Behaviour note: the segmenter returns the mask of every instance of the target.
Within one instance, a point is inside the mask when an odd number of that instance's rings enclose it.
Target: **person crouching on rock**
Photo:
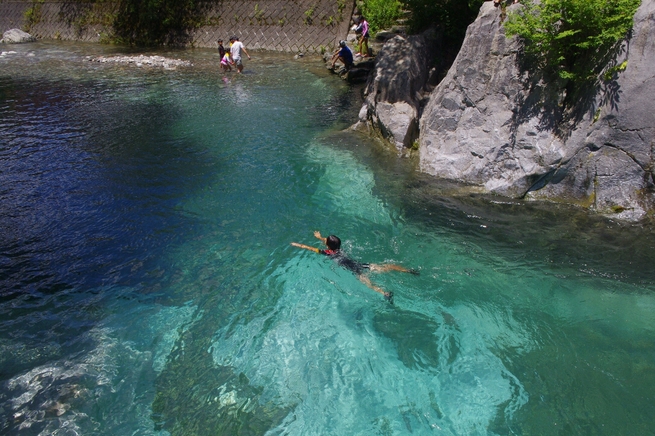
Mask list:
[[[333,235],[323,238],[319,231],[315,231],[314,236],[325,244],[328,249],[321,249],[294,242],[290,245],[325,255],[333,259],[339,265],[354,273],[360,281],[373,290],[383,295],[386,300],[393,305],[393,292],[386,292],[381,288],[373,284],[367,274],[368,271],[375,272],[381,272],[396,271],[410,273],[415,275],[419,275],[419,271],[412,269],[408,269],[399,265],[393,264],[374,264],[362,263],[355,260],[351,259],[340,251],[341,241],[337,236]]]
[[[337,61],[342,62],[348,71],[353,65],[353,53],[347,45],[346,41],[342,40],[339,43],[340,48],[336,50],[332,57],[331,69],[334,69]]]

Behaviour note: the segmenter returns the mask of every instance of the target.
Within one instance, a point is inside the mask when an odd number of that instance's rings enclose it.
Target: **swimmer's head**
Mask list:
[[[326,244],[329,249],[334,250],[339,250],[341,245],[341,241],[338,237],[334,235],[331,235],[326,238]]]

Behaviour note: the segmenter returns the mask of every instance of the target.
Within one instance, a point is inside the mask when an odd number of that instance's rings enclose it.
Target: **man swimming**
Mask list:
[[[383,297],[393,305],[393,292],[387,292],[372,283],[366,273],[366,271],[377,272],[398,271],[418,275],[418,271],[406,268],[399,265],[391,264],[374,264],[362,263],[349,258],[340,251],[341,241],[337,236],[331,235],[326,238],[322,237],[319,231],[315,231],[314,236],[325,244],[328,249],[325,250],[294,242],[290,243],[293,246],[304,249],[328,256],[335,260],[338,264],[354,273],[360,281],[373,290],[385,296]]]

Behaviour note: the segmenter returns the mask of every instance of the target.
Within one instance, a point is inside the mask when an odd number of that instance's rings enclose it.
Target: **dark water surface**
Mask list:
[[[358,134],[339,132],[356,118],[359,92],[326,73],[321,61],[255,52],[243,76],[218,74],[218,54],[208,50],[149,53],[190,60],[194,66],[172,70],[91,62],[86,57],[127,53],[123,48],[81,44],[39,43],[4,47],[0,56],[0,434],[206,435],[506,435],[646,435],[655,429],[655,236],[651,228],[623,225],[565,207],[450,194],[451,187],[415,172],[415,163]],[[328,259],[289,246],[291,240],[317,246],[312,232],[338,233],[351,257],[370,262],[394,262],[420,269],[420,276],[397,273],[371,275],[372,281],[395,294],[394,307]]]

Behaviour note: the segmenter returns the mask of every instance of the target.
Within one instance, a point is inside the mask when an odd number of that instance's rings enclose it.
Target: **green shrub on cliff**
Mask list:
[[[542,0],[538,2],[531,0],[522,0],[523,7],[516,12],[510,13],[505,24],[507,36],[519,35],[525,42],[525,53],[535,60],[537,67],[576,84],[595,82],[609,60],[614,48],[626,37],[632,26],[634,14],[639,6],[641,0]]]

